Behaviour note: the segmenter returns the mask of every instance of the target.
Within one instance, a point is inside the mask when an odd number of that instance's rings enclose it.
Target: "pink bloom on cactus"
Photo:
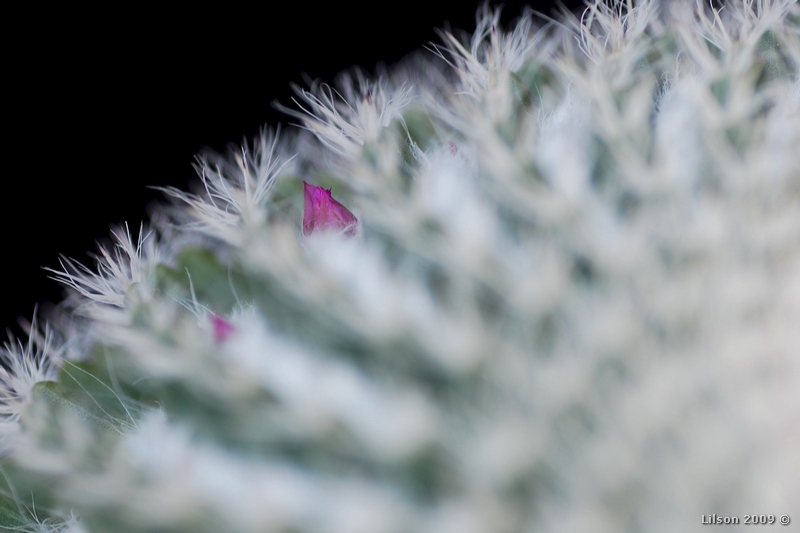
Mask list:
[[[236,328],[228,321],[214,314],[209,315],[212,328],[212,333],[216,342],[221,343],[225,341],[228,337],[236,331]]]
[[[332,198],[330,190],[309,184],[304,181],[304,211],[302,228],[304,236],[320,230],[333,229],[344,230],[347,235],[356,235],[358,227],[358,222],[355,216],[339,202]]]

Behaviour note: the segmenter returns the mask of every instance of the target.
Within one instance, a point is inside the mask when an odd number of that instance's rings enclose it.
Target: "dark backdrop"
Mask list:
[[[195,153],[206,147],[222,152],[228,144],[255,136],[263,125],[292,122],[271,106],[274,101],[291,104],[290,82],[303,83],[302,73],[330,82],[339,71],[357,64],[372,72],[378,61],[390,65],[428,42],[440,42],[433,29],[448,23],[454,28],[473,31],[478,0],[454,3],[405,1],[371,2],[369,7],[339,2],[282,2],[280,8],[255,10],[222,2],[212,10],[172,13],[114,3],[113,11],[78,8],[33,9],[5,15],[6,35],[15,35],[3,53],[5,147],[2,186],[2,297],[0,325],[18,332],[17,317],[30,317],[37,302],[42,307],[62,298],[62,289],[41,267],[57,267],[60,254],[92,264],[86,252],[95,250],[97,240],[107,238],[110,225],[128,221],[134,229],[147,217],[147,206],[162,196],[146,186],[173,185],[184,189],[193,177],[191,165]],[[508,26],[527,4],[546,13],[552,12],[555,1],[505,2],[502,21]],[[581,0],[566,1],[570,10],[581,6]]]

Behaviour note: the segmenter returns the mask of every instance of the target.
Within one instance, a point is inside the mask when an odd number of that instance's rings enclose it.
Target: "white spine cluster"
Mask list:
[[[56,277],[74,289],[80,335],[73,332],[61,349],[33,330],[28,346],[12,342],[0,353],[0,438],[5,485],[0,487],[0,524],[20,530],[89,531],[435,533],[542,531],[690,531],[702,528],[701,515],[740,516],[749,513],[800,517],[800,173],[800,10],[794,0],[733,0],[718,11],[700,1],[596,0],[580,15],[538,25],[528,12],[510,33],[498,27],[499,12],[482,9],[474,35],[467,43],[446,32],[433,54],[371,79],[358,72],[335,89],[320,84],[298,92],[303,132],[280,136],[271,132],[229,157],[199,157],[200,192],[166,191],[179,202],[136,241],[126,232],[116,231],[117,249],[100,254],[96,272],[67,260]],[[344,209],[359,222],[357,235],[325,230],[303,236],[301,219]],[[304,200],[304,181],[332,190],[336,201],[313,212]],[[31,497],[48,519],[30,515]]]

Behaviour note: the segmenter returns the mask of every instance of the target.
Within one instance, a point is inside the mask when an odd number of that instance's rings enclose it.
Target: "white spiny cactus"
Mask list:
[[[69,260],[53,275],[74,291],[52,326],[31,325],[27,344],[13,339],[0,351],[0,528],[17,531],[130,532],[491,533],[525,531],[690,531],[717,517],[800,516],[800,10],[794,0],[732,0],[720,11],[699,0],[593,0],[582,14],[540,23],[527,13],[510,32],[498,27],[499,13],[484,7],[471,41],[442,32],[442,44],[373,79],[360,72],[342,77],[339,86],[301,88],[292,114],[304,127],[288,134],[271,131],[231,155],[198,157],[198,191],[166,190],[175,201],[134,238],[127,229],[114,231],[116,246],[100,252],[94,270]]]

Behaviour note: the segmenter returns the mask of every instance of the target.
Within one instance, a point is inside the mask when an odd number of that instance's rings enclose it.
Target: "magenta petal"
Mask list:
[[[346,235],[354,235],[357,231],[358,220],[349,210],[336,200],[332,198],[330,190],[309,184],[304,181],[304,199],[303,234],[308,235],[315,231],[330,229],[345,230]]]
[[[237,330],[229,321],[211,313],[210,318],[214,340],[219,343],[223,342],[232,334]]]

